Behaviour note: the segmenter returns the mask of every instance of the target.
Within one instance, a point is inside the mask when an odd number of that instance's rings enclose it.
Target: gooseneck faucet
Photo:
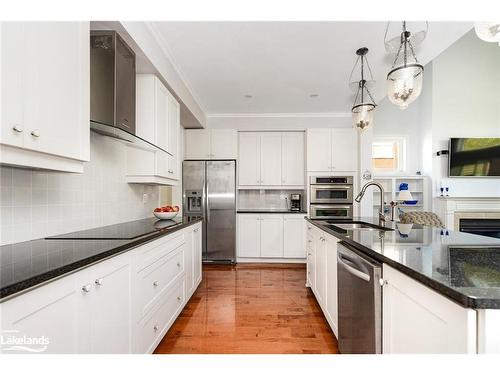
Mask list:
[[[380,190],[380,208],[378,214],[379,212],[379,222],[380,226],[384,226],[385,224],[386,218],[384,212],[384,190],[383,186],[379,183],[374,181],[370,181],[363,186],[360,192],[355,199],[355,201],[359,203],[362,199],[365,193],[366,193],[366,189],[370,186],[375,186],[379,188]]]

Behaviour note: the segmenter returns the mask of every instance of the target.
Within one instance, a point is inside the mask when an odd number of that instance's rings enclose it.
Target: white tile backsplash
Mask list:
[[[1,245],[45,237],[64,233],[139,219],[152,216],[152,211],[159,203],[159,188],[154,186],[126,183],[126,146],[119,141],[93,133],[91,133],[91,161],[85,164],[84,174],[61,173],[5,167],[0,167],[0,190],[1,222],[0,241]],[[148,202],[143,204],[143,193],[148,194]]]
[[[304,205],[305,194],[303,190],[267,190],[263,189],[261,190],[250,189],[246,190],[238,190],[238,209],[289,209],[290,201],[290,194],[302,194],[302,204]]]

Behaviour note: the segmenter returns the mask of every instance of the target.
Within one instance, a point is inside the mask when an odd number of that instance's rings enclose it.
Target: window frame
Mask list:
[[[401,135],[395,135],[393,136],[374,136],[371,143],[372,150],[371,163],[372,169],[375,175],[403,175],[407,173],[407,145],[408,137]],[[383,143],[385,142],[398,143],[397,152],[397,169],[390,170],[384,169],[379,169],[375,168],[374,162],[373,151],[373,147],[375,143]]]

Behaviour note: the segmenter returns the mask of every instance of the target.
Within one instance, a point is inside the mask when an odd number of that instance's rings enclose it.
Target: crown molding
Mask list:
[[[205,115],[208,118],[346,118],[351,117],[351,112],[321,112],[319,113],[214,113]]]

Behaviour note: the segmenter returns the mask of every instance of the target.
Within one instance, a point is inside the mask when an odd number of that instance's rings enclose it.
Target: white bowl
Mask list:
[[[178,213],[179,212],[153,212],[156,217],[161,220],[169,220],[174,218]]]

